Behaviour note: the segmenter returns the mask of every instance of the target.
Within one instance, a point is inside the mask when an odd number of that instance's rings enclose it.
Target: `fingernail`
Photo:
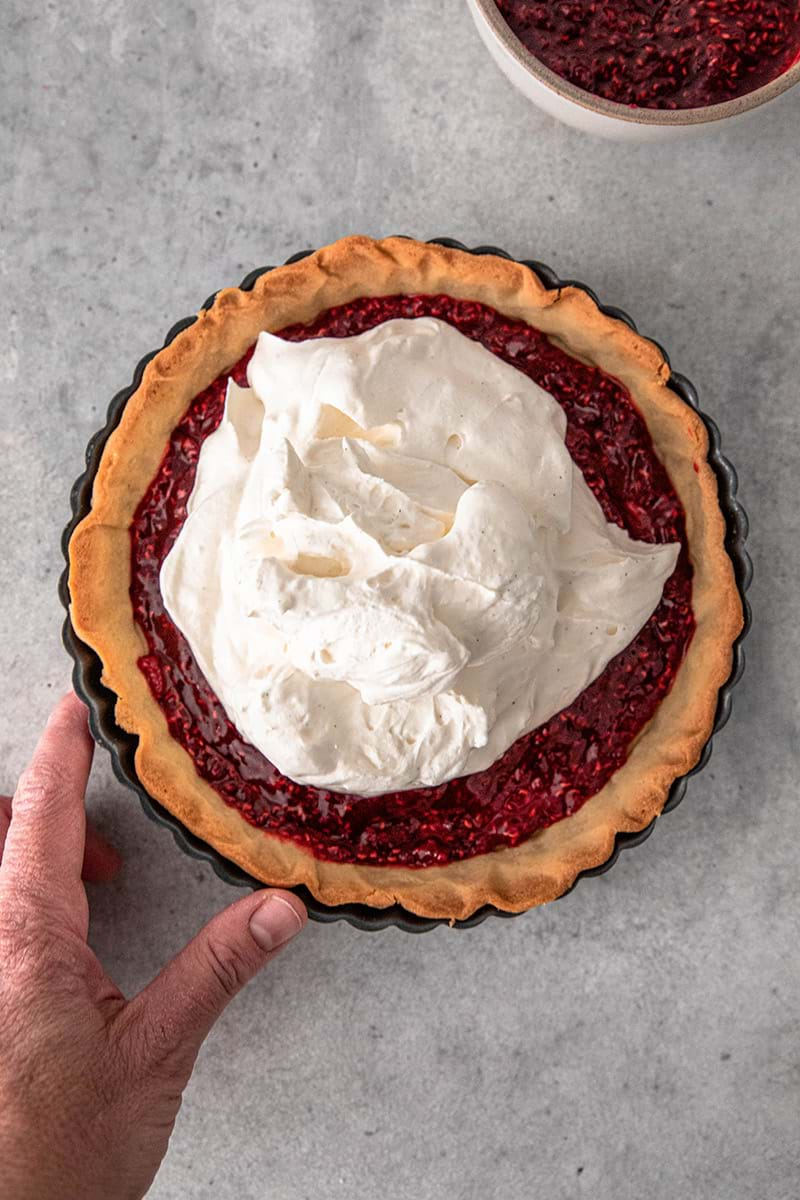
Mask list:
[[[272,951],[283,945],[298,933],[302,927],[302,921],[293,906],[281,896],[270,894],[251,915],[249,926],[253,938],[264,951]]]
[[[63,705],[69,702],[78,702],[78,698],[72,688],[63,692],[60,696],[56,704],[51,710],[47,719],[47,725],[59,718],[61,709]]]

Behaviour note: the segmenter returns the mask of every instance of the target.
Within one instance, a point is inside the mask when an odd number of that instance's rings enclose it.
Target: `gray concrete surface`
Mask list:
[[[667,148],[625,147],[585,139],[537,113],[499,75],[477,39],[462,0],[177,3],[133,5],[117,0],[32,5],[6,0],[0,14],[0,381],[0,670],[4,715],[0,730],[0,785],[10,788],[69,669],[59,642],[58,541],[84,445],[140,354],[156,345],[170,323],[254,266],[351,231],[449,234],[542,258],[623,306],[666,345],[720,423],[752,518],[756,623],[733,720],[683,806],[609,874],[547,909],[465,933],[363,935],[343,925],[313,928],[227,1011],[199,1060],[153,1200],[354,1200],[520,1200],[530,1198],[789,1200],[800,1195],[800,1089],[798,732],[800,551],[797,508],[800,273],[800,94],[788,97],[747,125]],[[92,943],[125,990],[136,991],[232,893],[203,866],[184,857],[117,784],[100,752],[88,800],[96,820],[124,851],[128,866],[117,885],[92,894]]]

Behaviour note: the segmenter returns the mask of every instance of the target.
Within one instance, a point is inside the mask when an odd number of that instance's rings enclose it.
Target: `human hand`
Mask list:
[[[112,877],[118,865],[117,853],[85,825],[84,795],[93,753],[84,706],[71,693],[57,705],[10,805],[0,801],[0,1155],[3,1200],[139,1200],[147,1191],[162,1160],[199,1047],[228,1002],[303,926],[307,917],[300,901],[291,893],[272,890],[248,895],[217,915],[137,997],[127,1001],[87,945],[88,904],[81,878],[98,881]]]

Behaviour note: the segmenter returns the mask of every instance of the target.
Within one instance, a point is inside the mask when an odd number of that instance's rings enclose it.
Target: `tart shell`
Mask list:
[[[251,290],[226,289],[148,363],[103,450],[93,483],[90,513],[76,526],[69,543],[69,611],[75,632],[103,662],[102,683],[116,695],[117,725],[138,738],[134,770],[147,792],[197,836],[262,882],[281,886],[303,885],[325,905],[362,904],[381,909],[396,905],[426,918],[465,919],[488,904],[511,914],[550,900],[569,889],[579,874],[609,860],[618,834],[643,831],[662,810],[673,782],[695,766],[714,725],[719,690],[731,674],[733,646],[743,627],[742,603],[725,543],[726,524],[719,502],[716,476],[708,461],[708,435],[702,419],[669,387],[670,369],[661,350],[618,318],[603,312],[587,292],[575,286],[547,287],[529,267],[505,258],[399,238],[380,241],[351,236],[259,277]],[[335,863],[316,859],[306,849],[250,825],[197,774],[190,756],[174,739],[136,661],[147,649],[130,604],[130,526],[137,505],[158,468],[169,436],[195,396],[234,364],[255,341],[259,332],[311,320],[324,310],[356,298],[401,293],[440,293],[481,302],[538,328],[572,356],[594,364],[625,384],[639,410],[685,510],[688,545],[694,570],[693,597],[696,631],[672,688],[635,741],[625,764],[580,810],[517,845],[442,866],[419,869]]]

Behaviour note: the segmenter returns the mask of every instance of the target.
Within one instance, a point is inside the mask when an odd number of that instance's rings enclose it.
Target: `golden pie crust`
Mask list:
[[[553,899],[568,889],[582,870],[602,864],[612,854],[616,833],[641,830],[662,810],[672,782],[694,766],[713,725],[719,687],[730,675],[733,644],[743,625],[742,607],[724,542],[725,530],[703,422],[668,386],[669,368],[657,347],[599,309],[586,293],[571,286],[549,291],[526,266],[494,256],[481,256],[400,238],[349,237],[260,277],[250,293],[233,288],[221,291],[211,307],[151,360],[104,449],[93,487],[91,512],[75,529],[69,546],[71,615],[76,634],[96,651],[103,662],[103,683],[117,695],[116,721],[139,739],[135,765],[145,789],[196,835],[266,884],[286,886],[305,884],[319,900],[332,906],[355,901],[380,908],[398,903],[408,910],[427,917],[465,918],[487,903],[513,913]],[[363,296],[437,292],[481,302],[538,328],[572,356],[590,362],[621,381],[635,401],[683,505],[692,565],[695,633],[672,688],[634,742],[626,762],[578,812],[537,833],[523,843],[446,865],[415,869],[320,861],[304,848],[250,825],[198,774],[188,753],[175,741],[136,661],[148,648],[134,617],[130,597],[130,525],[138,504],[157,471],[170,435],[194,398],[242,357],[261,331],[309,321],[328,308]]]

